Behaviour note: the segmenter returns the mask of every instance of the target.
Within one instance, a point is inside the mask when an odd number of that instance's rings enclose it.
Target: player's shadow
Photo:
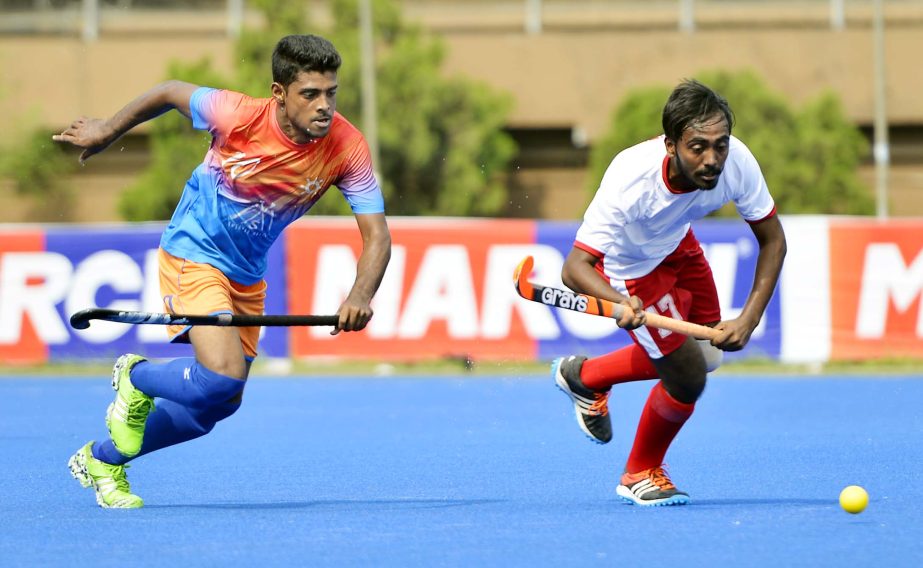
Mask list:
[[[361,507],[364,511],[375,510],[385,511],[392,510],[421,509],[436,509],[484,505],[504,502],[496,499],[469,499],[465,500],[439,499],[385,499],[383,500],[329,500],[253,503],[216,503],[182,504],[144,505],[147,509],[164,508],[212,509],[267,510],[275,510],[321,508],[330,508],[335,509]]]
[[[788,506],[806,506],[810,507],[827,506],[838,506],[836,500],[826,499],[784,498],[768,498],[764,499],[693,499],[689,504],[697,507],[704,506],[717,506],[721,507],[738,506],[765,506],[769,507]]]

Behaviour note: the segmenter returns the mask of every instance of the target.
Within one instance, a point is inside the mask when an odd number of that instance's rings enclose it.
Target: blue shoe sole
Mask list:
[[[678,494],[666,499],[648,503],[639,502],[630,497],[617,493],[618,498],[625,503],[641,507],[653,507],[676,506],[687,505],[690,501],[689,496],[684,494]]]

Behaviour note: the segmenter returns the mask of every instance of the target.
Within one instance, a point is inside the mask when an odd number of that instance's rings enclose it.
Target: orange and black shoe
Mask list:
[[[586,356],[571,356],[555,359],[551,366],[552,375],[558,388],[569,396],[574,405],[577,421],[582,431],[593,441],[602,444],[608,443],[612,437],[611,422],[607,405],[609,393],[608,389],[604,391],[596,391],[585,386],[580,378],[580,372]]]
[[[684,492],[678,490],[672,482],[663,465],[632,474],[627,472],[622,475],[616,493],[624,500],[630,503],[641,506],[661,506],[684,505],[689,502],[689,496]]]

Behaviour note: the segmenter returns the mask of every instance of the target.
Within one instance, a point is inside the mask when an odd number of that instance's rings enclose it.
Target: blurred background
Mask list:
[[[510,237],[497,245],[544,243],[563,254],[606,166],[617,151],[660,132],[660,110],[672,86],[692,76],[723,92],[736,112],[735,134],[747,143],[759,160],[782,215],[789,217],[790,261],[802,272],[783,278],[781,303],[768,317],[766,345],[754,352],[784,361],[919,354],[923,329],[916,316],[923,287],[923,222],[923,66],[923,0],[505,0],[186,0],[0,0],[0,121],[5,126],[0,155],[0,223],[6,223],[0,254],[25,250],[22,223],[38,223],[45,252],[50,241],[72,243],[86,235],[80,224],[151,220],[154,248],[160,223],[168,219],[190,172],[201,160],[210,140],[174,112],[136,129],[81,167],[75,150],[54,145],[49,138],[80,115],[107,117],[155,83],[172,78],[268,97],[271,49],[281,35],[313,32],[332,39],[344,57],[338,110],[366,133],[398,236],[418,231],[405,217],[472,218],[497,222],[472,230]],[[469,250],[478,329],[469,332],[448,313],[430,313],[418,332],[456,343],[464,355],[497,338],[488,329],[490,287],[478,280],[490,271],[490,254]],[[0,340],[0,358],[16,359],[27,330],[54,316],[25,301],[1,299],[53,280],[54,275],[22,269],[14,279],[8,266],[0,299],[0,323],[19,321]],[[586,332],[579,338],[546,329],[524,308],[510,308],[503,333],[529,338],[519,358],[542,358],[566,348],[609,349],[606,332]],[[715,264],[724,244],[736,243],[724,294],[730,311],[747,297],[754,248],[746,228],[722,228],[720,217],[735,217],[733,208],[720,211],[702,233],[715,235],[707,246]],[[133,294],[140,305],[158,307],[156,292],[141,298],[135,288],[99,283],[78,297],[84,304],[111,305]],[[413,334],[400,324],[415,289],[410,276],[395,283],[402,312],[394,317],[393,334]],[[406,274],[420,276],[430,249],[408,243]],[[69,279],[52,299],[59,317],[78,305]],[[337,216],[349,213],[344,200],[329,196],[311,214]],[[38,329],[36,343],[48,350],[78,340]],[[810,326],[787,324],[785,314],[806,307],[814,317]],[[121,242],[136,229],[88,238],[93,242]],[[554,286],[560,257],[548,258],[544,278]],[[71,275],[91,253],[67,253]],[[890,230],[895,253],[871,246]],[[144,252],[127,252],[146,280]],[[283,266],[280,286],[292,296],[291,270]],[[820,348],[790,349],[820,333]],[[866,260],[837,270],[835,258]],[[855,347],[869,340],[883,345],[866,353]],[[278,354],[288,354],[300,340],[288,338]],[[862,320],[877,307],[883,323]],[[496,345],[492,355],[510,354],[508,343]],[[871,300],[862,283],[885,292]],[[847,237],[832,237],[848,219]],[[295,309],[292,300],[277,306],[278,311]],[[872,281],[884,272],[896,281]],[[297,307],[318,312],[317,303]]]
[[[266,0],[1,0],[0,11],[0,120],[5,126],[0,221],[102,221],[167,217],[188,173],[201,158],[195,150],[181,163],[163,157],[206,142],[173,140],[184,125],[137,129],[85,168],[61,162],[47,137],[80,115],[107,117],[142,91],[164,79],[178,77],[203,84],[233,87],[256,97],[269,95],[269,57],[274,40],[287,33],[314,32],[332,38],[344,54],[340,110],[377,144],[379,172],[389,192],[391,213],[574,219],[581,215],[602,169],[618,148],[659,132],[659,112],[665,92],[683,77],[705,77],[730,98],[739,118],[735,132],[753,148],[785,213],[876,213],[876,193],[882,191],[883,212],[895,216],[923,215],[923,75],[918,58],[923,49],[923,0],[654,0],[504,0],[340,0],[293,2]],[[375,106],[362,105],[364,60],[374,65]],[[360,17],[363,4],[371,6],[370,42],[363,48]],[[875,173],[876,119],[881,160],[886,162],[887,179]],[[876,40],[876,6],[881,7],[880,38]],[[469,199],[438,197],[443,194],[468,193]],[[148,194],[170,192],[160,203]],[[843,145],[839,152],[829,148],[835,138]],[[326,200],[335,213],[340,201]],[[848,136],[851,127],[862,139]]]

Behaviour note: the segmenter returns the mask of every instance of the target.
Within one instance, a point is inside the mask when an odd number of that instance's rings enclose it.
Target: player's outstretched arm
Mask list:
[[[190,117],[189,102],[192,94],[199,86],[179,81],[172,80],[160,84],[147,91],[129,103],[110,118],[104,119],[80,117],[61,133],[52,137],[54,141],[69,143],[84,149],[79,158],[81,163],[93,155],[103,150],[133,127],[175,108],[187,117]]]
[[[645,314],[641,299],[636,296],[626,297],[616,291],[600,276],[595,267],[599,259],[584,250],[574,246],[565,260],[562,270],[562,281],[567,287],[576,292],[605,299],[625,305],[630,309],[624,310],[622,317],[618,321],[619,327],[626,329],[635,329],[645,324]]]
[[[363,247],[358,261],[356,279],[347,297],[337,312],[339,324],[330,334],[335,335],[341,331],[357,331],[365,328],[373,314],[370,303],[380,285],[391,256],[391,238],[384,213],[360,214],[355,215],[362,239]]]
[[[759,252],[752,289],[738,318],[720,323],[715,327],[723,333],[712,340],[712,344],[726,351],[734,351],[742,349],[748,342],[753,331],[759,324],[776,286],[787,250],[785,235],[779,217],[775,215],[763,221],[750,226],[759,244]]]

